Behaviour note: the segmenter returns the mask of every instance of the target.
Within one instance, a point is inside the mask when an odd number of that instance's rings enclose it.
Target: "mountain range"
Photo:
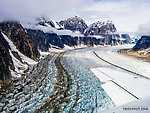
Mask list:
[[[101,22],[99,21],[88,26],[84,20],[79,17],[75,16],[58,22],[54,22],[48,19],[42,18],[40,18],[36,19],[37,23],[34,27],[30,28],[24,28],[22,24],[19,22],[13,21],[5,22],[1,22],[0,25],[0,60],[1,58],[0,67],[0,80],[7,82],[8,81],[13,77],[14,78],[20,77],[28,69],[30,65],[36,64],[38,59],[39,59],[40,55],[39,51],[48,51],[52,48],[58,49],[62,49],[66,46],[75,47],[79,46],[83,46],[92,47],[96,45],[110,45],[127,44],[131,43],[131,40],[128,34],[118,34],[115,25],[110,21],[105,22]]]

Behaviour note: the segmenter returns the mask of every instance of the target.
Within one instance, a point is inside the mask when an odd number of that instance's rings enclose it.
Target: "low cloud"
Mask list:
[[[145,35],[150,36],[150,22],[148,22],[148,23],[140,25],[139,26],[137,32],[136,30],[136,35],[139,36]]]
[[[53,20],[56,21],[77,15],[78,15],[82,18],[89,24],[94,23],[92,22],[107,20],[112,20],[116,26],[118,32],[129,33],[144,34],[145,33],[149,31],[148,24],[150,20],[150,15],[149,17],[150,11],[150,1],[148,0],[87,0],[57,0],[0,0],[0,20],[9,19],[16,19],[24,23],[30,22],[31,24],[35,19],[37,17],[44,16]]]

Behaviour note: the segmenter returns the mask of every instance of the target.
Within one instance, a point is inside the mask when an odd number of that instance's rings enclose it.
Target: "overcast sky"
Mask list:
[[[118,32],[129,33],[135,33],[141,35],[150,35],[150,0],[0,0],[0,20],[9,19],[17,19],[23,23],[28,22],[32,22],[36,18],[34,17],[46,16],[46,17],[51,19],[54,21],[58,21],[63,19],[67,19],[69,17],[75,16],[75,15],[79,16],[85,20],[88,25],[94,22],[99,21],[108,20],[112,20],[116,27],[118,31]]]

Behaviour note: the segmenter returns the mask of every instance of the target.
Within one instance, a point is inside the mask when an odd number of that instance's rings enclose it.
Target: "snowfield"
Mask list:
[[[132,45],[124,45],[126,46],[121,46],[107,47],[96,49],[96,51],[95,51],[99,56],[112,63],[117,65],[118,66],[122,67],[131,71],[135,72],[144,76],[150,78],[150,70],[149,72],[150,67],[150,63],[144,62],[140,60],[136,59],[132,57],[122,55],[118,53],[117,52],[118,49],[132,48],[134,46]]]

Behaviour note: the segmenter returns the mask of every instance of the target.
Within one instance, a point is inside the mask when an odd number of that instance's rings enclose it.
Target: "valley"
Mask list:
[[[123,70],[118,69],[115,67],[99,59],[93,52],[94,51],[99,55],[104,55],[100,56],[107,60],[120,66],[126,68],[133,71],[137,70],[132,67],[130,62],[130,67],[125,67],[125,64],[120,62],[120,64],[116,63],[115,58],[113,61],[110,59],[108,54],[111,54],[111,58],[114,55],[118,54],[113,52],[119,49],[127,48],[131,48],[131,46],[120,46],[116,47],[103,47],[89,48],[73,50],[67,52],[57,53],[52,53],[48,55],[43,59],[40,60],[38,64],[29,69],[29,71],[17,81],[13,81],[11,85],[7,89],[2,86],[1,93],[2,96],[0,102],[1,107],[0,111],[11,112],[76,112],[74,111],[81,112],[99,112],[103,110],[107,110],[108,108],[112,108],[118,105],[112,96],[109,90],[106,89],[111,86],[103,81],[102,77],[98,78],[104,73],[110,76],[113,76],[108,73],[109,69],[113,71],[110,72],[117,71],[114,73],[125,73],[130,77],[136,77],[141,80],[146,78],[136,75],[132,74]],[[115,81],[121,86],[127,90],[119,90],[118,94],[119,96],[119,92],[123,94],[121,98],[125,98],[126,96],[126,101],[121,104],[125,104],[137,99],[125,91],[129,91],[140,98],[142,98],[145,94],[147,97],[150,93],[148,92],[143,92],[141,88],[139,91],[142,91],[142,97],[137,95],[139,95],[138,90],[134,92],[131,86],[124,86],[124,81]],[[94,68],[99,70],[99,66],[103,71],[103,73],[95,73]],[[147,72],[142,72],[142,69],[137,72],[147,77]],[[150,80],[146,80],[147,82],[141,84],[141,86],[145,86]],[[124,62],[121,56],[119,57],[122,62]],[[130,57],[124,57],[130,60]],[[115,85],[113,89],[117,89]],[[145,65],[149,66],[149,64],[142,64]],[[108,87],[102,87],[106,85]],[[106,54],[105,58],[103,56]],[[104,70],[108,69],[108,71]],[[136,61],[134,63],[138,61],[134,60]]]

